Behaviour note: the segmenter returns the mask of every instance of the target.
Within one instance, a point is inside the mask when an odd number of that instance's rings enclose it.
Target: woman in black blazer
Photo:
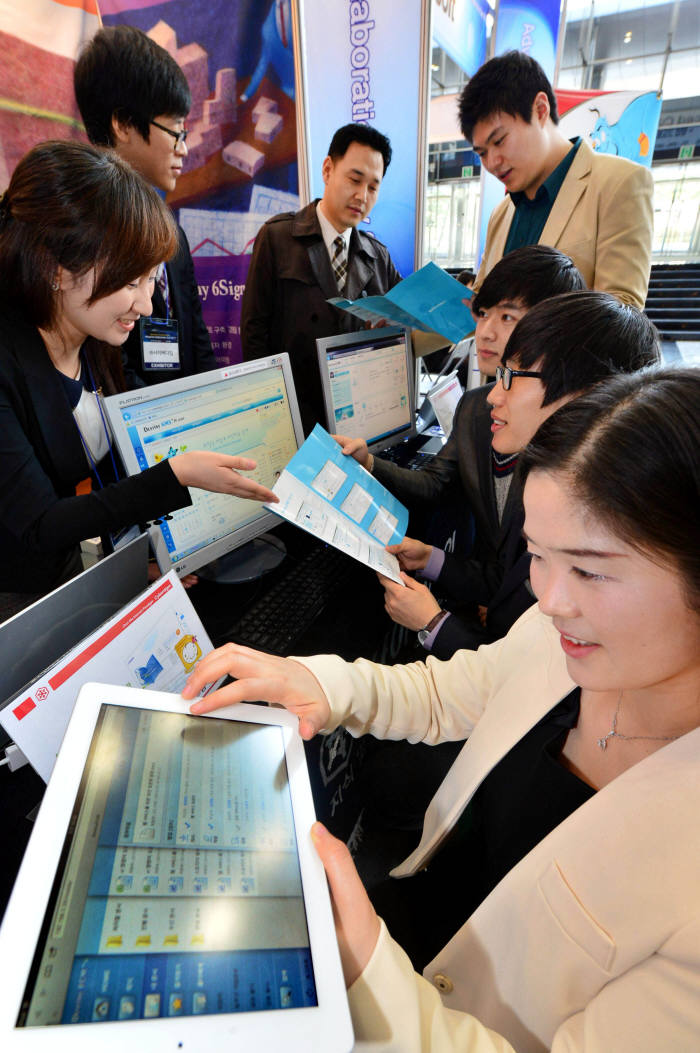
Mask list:
[[[259,500],[276,500],[270,490],[237,473],[256,466],[250,459],[209,452],[182,453],[128,479],[118,465],[97,395],[124,389],[119,349],[142,315],[149,315],[156,268],[177,250],[177,233],[173,217],[153,189],[114,153],[75,142],[40,143],[20,161],[0,202],[0,568],[0,592],[42,595],[80,571],[79,541],[158,517],[190,503],[188,486]],[[76,485],[89,476],[92,490],[76,495]]]

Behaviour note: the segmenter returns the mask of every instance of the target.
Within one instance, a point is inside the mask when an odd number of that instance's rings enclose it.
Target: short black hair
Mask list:
[[[500,112],[522,118],[527,124],[531,122],[533,102],[538,93],[544,92],[548,97],[551,120],[558,125],[559,119],[556,98],[551,84],[539,63],[523,52],[514,50],[493,58],[480,67],[463,89],[458,102],[458,114],[461,129],[465,139],[471,143],[475,124]]]
[[[660,358],[658,333],[655,327],[643,313],[636,308],[622,303],[610,294],[586,290],[558,295],[536,305],[521,319],[512,331],[502,357],[503,364],[527,370],[533,369],[538,362],[545,394],[541,405],[545,406],[565,396],[581,392],[604,379],[622,373],[632,373],[659,362]]]
[[[669,565],[680,573],[690,609],[700,613],[700,547],[697,542],[697,514],[700,503],[700,369],[691,367],[664,367],[609,379],[554,412],[542,425],[518,459],[523,481],[532,470],[561,474],[573,497],[617,536],[661,565]]]
[[[101,28],[85,45],[76,63],[74,73],[74,91],[88,137],[94,145],[115,146],[112,124],[113,117],[135,128],[145,141],[149,141],[150,123],[156,116],[186,117],[191,107],[191,93],[184,73],[169,53],[139,29],[126,25]]]
[[[570,258],[558,250],[546,245],[531,245],[514,250],[505,256],[489,271],[472,301],[471,307],[474,312],[493,307],[504,301],[521,303],[528,310],[545,299],[562,293],[578,291],[585,288],[585,283],[578,269]]]
[[[458,273],[455,277],[462,285],[468,286],[473,283],[476,277],[476,273],[470,269],[466,268]]]
[[[334,133],[328,150],[328,154],[334,162],[344,157],[350,145],[354,142],[367,146],[381,154],[383,161],[383,173],[385,174],[392,158],[392,148],[388,138],[370,125],[351,123],[341,127]]]

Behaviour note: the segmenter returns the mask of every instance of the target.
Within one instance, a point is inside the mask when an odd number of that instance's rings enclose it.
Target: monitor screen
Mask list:
[[[409,331],[400,327],[384,327],[316,340],[318,352],[328,431],[365,440],[372,451],[382,450],[415,433],[414,394],[414,363]]]
[[[0,710],[43,672],[148,587],[148,536],[142,534],[0,625],[0,653],[13,656],[12,661],[0,663]]]
[[[282,727],[103,704],[66,836],[17,1027],[25,1027],[283,1009],[318,1005]]]
[[[457,406],[463,395],[463,390],[456,371],[441,379],[428,393],[428,397],[434,409],[439,424],[445,436],[449,436],[452,430],[453,419]]]
[[[270,488],[304,439],[287,354],[282,354],[140,389],[106,398],[105,403],[119,451],[128,473],[134,474],[183,451],[209,450],[256,459],[257,469],[249,475]],[[192,505],[176,511],[151,528],[151,539],[160,568],[164,573],[171,569],[184,576],[254,538],[280,521],[259,502],[191,488]]]

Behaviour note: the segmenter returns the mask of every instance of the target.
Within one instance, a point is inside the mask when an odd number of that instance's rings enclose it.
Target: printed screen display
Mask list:
[[[17,1024],[22,1027],[281,1009],[317,1005],[282,729],[278,726],[102,705]]]
[[[130,404],[120,411],[139,469],[143,470],[163,460],[188,451],[210,451],[253,458],[257,463],[256,470],[245,475],[271,488],[297,448],[292,416],[282,364],[241,374],[238,370],[211,383]],[[253,523],[267,514],[260,502],[191,488],[192,505],[175,512],[159,525],[172,565],[221,538]]]
[[[326,349],[326,363],[332,407],[330,425],[336,432],[353,438],[362,437],[371,445],[410,428],[413,419],[406,338],[402,335],[385,338],[374,335],[361,344],[355,339],[347,346],[337,345]]]

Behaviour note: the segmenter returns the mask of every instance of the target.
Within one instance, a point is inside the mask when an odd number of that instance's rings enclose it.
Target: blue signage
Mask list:
[[[491,10],[486,0],[431,0],[432,16],[432,38],[434,43],[443,49],[460,68],[470,76],[484,63],[486,55],[486,17]]]
[[[393,158],[368,223],[362,225],[386,244],[395,263],[404,278],[415,269],[416,208],[423,191],[418,160],[424,153],[423,113],[427,72],[422,40],[423,14],[421,0],[403,0],[400,6],[390,0],[340,0],[332,4],[300,3],[305,118],[311,198],[323,196],[321,168],[335,129],[350,122],[369,123],[391,139]]]

